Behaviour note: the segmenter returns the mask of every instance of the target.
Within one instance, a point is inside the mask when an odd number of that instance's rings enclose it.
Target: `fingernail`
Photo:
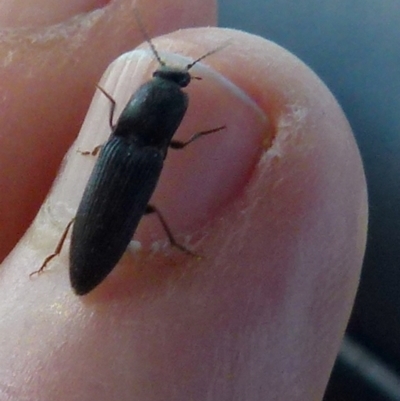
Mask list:
[[[74,0],[62,1],[42,0],[32,1],[28,0],[24,1],[6,0],[0,1],[0,27],[4,28],[35,27],[48,26],[60,23],[76,15],[89,12],[98,8],[104,7],[111,0]]]
[[[189,95],[189,107],[182,123],[174,137],[177,140],[186,140],[195,133],[226,125],[226,129],[199,139],[182,150],[169,149],[159,183],[151,202],[162,211],[171,227],[179,232],[192,230],[214,214],[221,207],[237,195],[248,180],[257,161],[265,138],[270,132],[267,117],[249,97],[220,74],[199,63],[190,71],[193,76],[201,77],[201,80],[193,80],[185,90]],[[92,156],[84,156],[77,151],[90,151],[107,140],[111,130],[109,125],[110,101],[98,90],[95,95],[78,138],[66,158],[64,167],[47,201],[47,206],[43,209],[54,219],[56,215],[66,223],[73,217],[96,159]],[[158,66],[152,54],[142,49],[121,56],[109,67],[100,83],[101,87],[116,100],[116,107],[114,118],[114,123],[130,98],[140,85],[152,78],[151,74]],[[192,61],[181,56],[159,53],[163,60],[169,65],[185,66]],[[142,240],[147,235],[140,234],[134,238]]]

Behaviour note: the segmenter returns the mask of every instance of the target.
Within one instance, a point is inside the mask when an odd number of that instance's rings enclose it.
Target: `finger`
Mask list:
[[[180,32],[156,41],[157,47],[195,57],[205,48],[210,49],[230,39],[232,45],[204,62],[223,75],[198,68],[204,80],[190,86],[191,111],[179,134],[189,135],[205,122],[213,126],[227,124],[227,134],[205,138],[198,145],[203,147],[182,163],[181,152],[172,155],[155,198],[165,209],[178,232],[196,233],[194,243],[206,255],[200,262],[167,250],[151,256],[145,248],[161,238],[152,221],[137,234],[144,247],[143,253],[130,252],[98,289],[85,299],[75,297],[68,286],[66,253],[62,254],[49,271],[31,283],[26,277],[62,229],[51,231],[73,208],[83,184],[76,174],[72,180],[68,174],[77,169],[85,176],[91,160],[80,161],[82,167],[78,168],[75,155],[70,157],[49,202],[53,223],[45,216],[35,225],[9,259],[3,273],[1,291],[7,301],[2,304],[2,316],[13,316],[1,322],[3,332],[10,341],[1,348],[2,361],[12,361],[9,387],[18,389],[20,395],[30,394],[34,389],[43,398],[67,398],[72,389],[82,399],[194,399],[300,400],[321,398],[347,321],[356,288],[365,243],[366,191],[362,166],[349,126],[336,102],[318,78],[293,56],[269,42],[240,32],[208,28]],[[120,104],[128,76],[119,81],[110,70],[105,80]],[[90,127],[93,119],[107,116],[105,102],[102,114],[95,103],[84,125]],[[138,70],[140,81],[151,68],[140,55]],[[26,372],[33,372],[40,362],[42,377],[35,382],[27,380]],[[180,222],[179,214],[193,202],[199,202]],[[210,158],[214,161],[202,176],[196,172]],[[180,186],[168,183],[174,173],[179,175]],[[194,164],[193,175],[184,173]],[[214,141],[211,150],[206,138]]]
[[[1,9],[7,10],[0,18],[6,28],[2,33],[2,40],[0,44],[0,56],[4,61],[0,67],[0,91],[2,98],[0,117],[2,132],[0,136],[0,186],[2,193],[0,200],[0,225],[7,228],[0,231],[0,262],[5,257],[28,227],[49,189],[61,160],[66,150],[76,136],[99,78],[111,60],[144,40],[143,35],[139,30],[134,17],[135,8],[139,11],[150,36],[188,26],[215,24],[215,2],[211,0],[201,2],[168,0],[159,1],[156,8],[151,2],[125,0],[109,2],[50,2],[44,5],[42,0],[23,5],[19,2],[5,5]],[[29,7],[33,8],[36,12],[29,12]]]

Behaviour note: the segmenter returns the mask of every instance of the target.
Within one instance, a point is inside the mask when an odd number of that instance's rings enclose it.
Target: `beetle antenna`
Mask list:
[[[223,49],[229,45],[230,43],[230,41],[228,41],[224,43],[216,48],[213,49],[203,55],[192,62],[186,66],[186,69],[189,70],[196,64],[207,57]]]
[[[154,45],[145,28],[141,18],[139,12],[135,7],[134,11],[134,15],[139,29],[145,40],[149,45],[153,54],[158,62],[161,66],[166,66],[165,62],[161,59]]]

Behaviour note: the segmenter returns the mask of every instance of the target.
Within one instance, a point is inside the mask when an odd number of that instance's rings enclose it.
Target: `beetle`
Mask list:
[[[97,87],[109,99],[111,106],[109,120],[111,131],[110,137],[104,145],[95,149],[91,154],[96,154],[100,147],[100,152],[84,192],[75,217],[67,226],[53,254],[49,255],[36,273],[42,272],[48,262],[60,253],[70,228],[73,224],[69,254],[70,266],[69,274],[72,288],[77,295],[84,295],[90,292],[104,280],[121,258],[133,236],[142,217],[147,214],[156,213],[172,245],[189,254],[195,255],[175,240],[161,212],[154,206],[148,203],[155,189],[161,173],[168,149],[182,149],[200,137],[223,130],[224,126],[197,133],[185,142],[174,140],[173,136],[180,125],[188,106],[188,94],[181,90],[188,86],[193,78],[189,71],[198,62],[221,49],[224,45],[208,52],[184,67],[168,66],[160,57],[151,41],[138,21],[141,29],[159,65],[150,80],[140,86],[130,99],[114,125],[113,119],[116,102],[103,88]]]

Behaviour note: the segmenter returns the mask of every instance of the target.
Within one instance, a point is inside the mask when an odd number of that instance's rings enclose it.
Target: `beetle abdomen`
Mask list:
[[[101,152],[88,182],[78,209],[72,233],[70,252],[70,276],[71,284],[77,294],[82,295],[88,292],[99,284],[110,272],[122,256],[132,238],[157,183],[163,164],[163,154],[158,150],[151,147],[139,147],[134,143],[129,143],[123,138],[112,136],[104,146]]]

